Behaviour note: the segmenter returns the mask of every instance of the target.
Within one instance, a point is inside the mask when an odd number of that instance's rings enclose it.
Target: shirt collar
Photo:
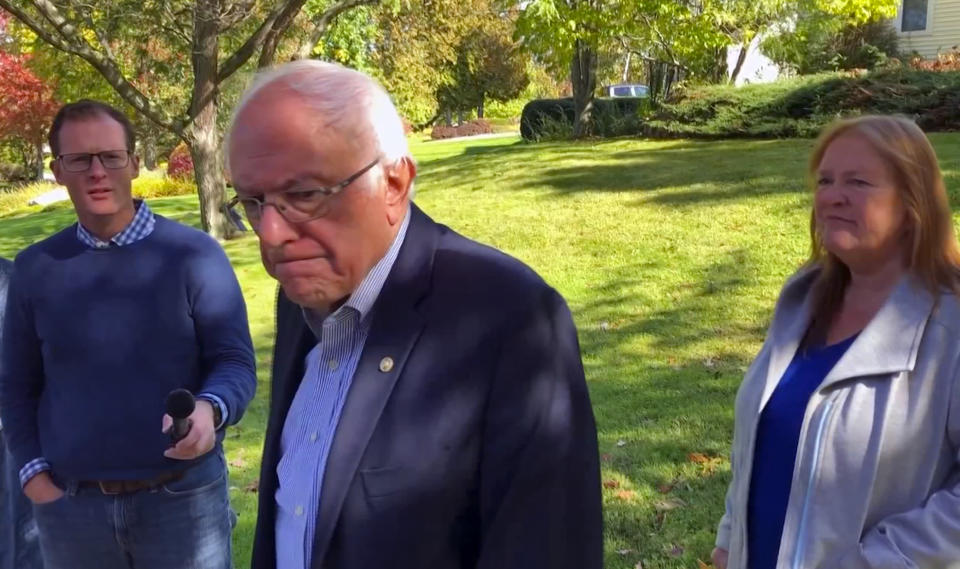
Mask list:
[[[309,327],[319,336],[320,326],[324,321],[340,319],[346,312],[353,311],[359,314],[359,319],[362,323],[368,318],[375,303],[397,258],[401,247],[404,241],[410,218],[410,208],[408,208],[397,234],[384,256],[377,262],[342,306],[333,313],[328,315],[315,310],[304,309],[304,315]]]
[[[77,227],[77,238],[88,247],[99,249],[115,246],[123,246],[132,244],[145,238],[151,234],[155,225],[155,216],[144,200],[134,200],[135,214],[130,223],[122,230],[107,241],[103,241],[93,234],[78,222]]]

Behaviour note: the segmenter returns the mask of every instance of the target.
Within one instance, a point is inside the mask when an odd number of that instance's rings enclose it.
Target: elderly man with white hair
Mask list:
[[[596,431],[571,314],[561,296],[521,262],[465,238],[436,223],[411,202],[416,166],[408,150],[401,121],[387,94],[367,75],[329,63],[301,60],[260,75],[238,105],[226,144],[236,199],[258,236],[265,269],[280,283],[270,409],[260,481],[260,502],[252,566],[257,569],[451,568],[600,569],[603,557],[600,486]]]

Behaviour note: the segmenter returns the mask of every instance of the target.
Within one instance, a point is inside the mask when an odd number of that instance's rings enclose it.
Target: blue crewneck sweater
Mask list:
[[[155,230],[147,237],[131,245],[101,249],[88,248],[77,239],[75,225],[23,250],[17,257],[8,299],[0,374],[0,414],[4,422],[4,432],[18,469],[39,456],[47,459],[56,475],[68,480],[149,479],[165,471],[184,468],[190,463],[162,456],[170,441],[160,430],[166,395],[176,387],[217,395],[226,405],[230,423],[239,421],[256,388],[255,365],[245,306],[236,277],[221,247],[208,235],[157,215]]]

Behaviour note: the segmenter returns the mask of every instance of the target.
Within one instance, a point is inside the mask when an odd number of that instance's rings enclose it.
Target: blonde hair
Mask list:
[[[942,287],[957,293],[960,289],[960,249],[953,227],[951,212],[945,187],[935,151],[923,131],[909,119],[897,116],[864,116],[859,118],[839,121],[826,128],[817,141],[811,156],[808,169],[811,184],[815,190],[819,166],[829,146],[841,136],[856,135],[865,140],[884,161],[893,175],[896,188],[906,211],[910,243],[907,262],[909,272],[917,278],[937,297]],[[812,247],[810,263],[821,268],[815,288],[813,333],[825,334],[832,316],[842,305],[843,295],[850,278],[849,270],[836,256],[825,249],[818,229],[815,210],[811,212],[810,229]]]

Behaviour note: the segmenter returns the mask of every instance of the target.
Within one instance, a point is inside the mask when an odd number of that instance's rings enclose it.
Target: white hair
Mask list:
[[[237,118],[244,108],[260,91],[269,86],[280,84],[302,97],[304,103],[316,111],[325,126],[335,129],[348,137],[352,134],[357,136],[360,143],[373,143],[385,163],[390,164],[410,155],[402,121],[388,94],[374,79],[363,73],[335,63],[305,59],[275,66],[257,74],[253,82],[243,95],[234,111],[227,137],[225,148],[229,150],[231,134]]]

